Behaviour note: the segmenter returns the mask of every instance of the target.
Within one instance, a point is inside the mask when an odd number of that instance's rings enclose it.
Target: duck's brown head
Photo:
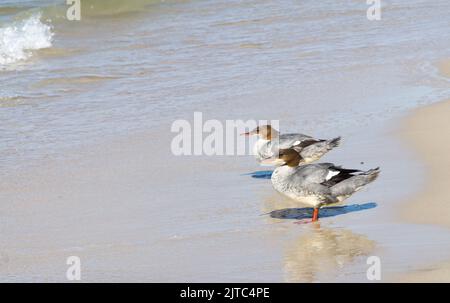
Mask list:
[[[291,148],[287,149],[283,149],[279,150],[278,156],[274,157],[275,158],[266,159],[261,162],[263,164],[268,164],[272,165],[281,166],[286,165],[290,167],[296,167],[301,163],[303,159],[302,158],[298,152]]]
[[[295,150],[291,148],[287,149],[281,149],[279,152],[278,158],[282,160],[285,164],[291,167],[295,167],[299,165],[302,159],[302,158],[299,153]]]
[[[256,127],[254,130],[244,133],[242,135],[250,136],[251,135],[257,135],[266,140],[271,140],[276,137],[278,136],[278,131],[275,129],[270,126],[272,125],[264,125]]]

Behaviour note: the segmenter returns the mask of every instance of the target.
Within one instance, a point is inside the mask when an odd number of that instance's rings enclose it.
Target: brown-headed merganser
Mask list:
[[[319,159],[330,150],[339,145],[340,141],[340,137],[329,140],[316,139],[308,135],[291,133],[280,135],[278,131],[269,125],[257,126],[253,131],[242,134],[247,136],[256,135],[259,137],[256,143],[255,143],[253,152],[259,162],[276,157],[279,149],[283,149],[292,148],[300,154],[300,160],[299,164],[305,164],[310,163]],[[265,164],[272,164],[268,161],[265,161]]]
[[[311,205],[314,209],[312,221],[317,221],[319,214],[319,208],[325,205],[342,202],[364,186],[373,181],[377,178],[380,172],[379,168],[372,169],[365,171],[354,169],[346,169],[331,163],[326,163],[310,164],[299,166],[301,159],[300,154],[293,149],[280,149],[275,165],[278,165],[271,176],[271,180],[274,188],[279,192],[296,201]]]

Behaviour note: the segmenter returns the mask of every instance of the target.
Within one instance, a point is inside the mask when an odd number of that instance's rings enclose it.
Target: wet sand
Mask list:
[[[450,247],[448,234],[432,227],[425,229],[419,225],[401,223],[390,215],[399,205],[394,201],[405,194],[404,175],[411,172],[407,159],[398,160],[398,148],[387,133],[362,128],[352,136],[347,136],[346,144],[322,160],[354,167],[361,159],[366,162],[361,169],[379,164],[383,172],[379,179],[347,201],[340,211],[324,211],[320,224],[300,226],[292,222],[308,213],[300,205],[282,197],[274,191],[268,179],[253,178],[248,174],[262,169],[251,156],[231,157],[208,156],[176,157],[170,151],[171,132],[168,124],[159,129],[75,150],[60,160],[50,159],[3,179],[0,185],[0,211],[2,236],[0,240],[0,281],[52,281],[65,282],[66,258],[75,255],[82,259],[82,281],[109,282],[129,281],[170,282],[366,282],[367,256],[376,255],[382,258],[386,274],[404,272],[412,265],[420,266],[430,259],[444,260]],[[289,211],[289,216],[279,216],[282,210]],[[411,254],[411,246],[421,245]],[[381,149],[386,157],[380,160]]]
[[[432,217],[418,222],[423,213],[413,213],[409,224],[394,215],[404,199],[421,191],[428,178],[425,174],[429,150],[445,153],[448,148],[434,149],[435,141],[418,148],[405,148],[391,129],[397,128],[398,118],[388,124],[372,122],[355,129],[341,128],[338,133],[343,136],[343,145],[321,159],[348,167],[364,169],[380,166],[383,171],[379,179],[356,194],[338,211],[321,211],[332,215],[322,217],[319,225],[298,226],[292,222],[308,214],[302,206],[274,192],[269,179],[251,177],[252,172],[263,170],[251,156],[174,156],[169,148],[173,134],[168,123],[142,133],[113,140],[108,139],[64,153],[61,157],[30,163],[27,168],[4,176],[0,184],[0,281],[41,281],[66,282],[67,258],[74,255],[81,257],[83,282],[326,282],[366,282],[367,256],[380,256],[383,266],[383,281],[416,280],[415,269],[424,269],[434,279],[447,271],[442,265],[449,259],[450,241],[448,229],[437,227]],[[441,113],[445,118],[443,103],[417,110],[418,114],[429,111],[436,112],[430,128],[412,125],[404,128],[415,140],[421,135],[428,140],[428,131],[443,134],[442,130],[436,131]],[[303,127],[286,116],[283,131],[296,131]],[[260,99],[247,99],[248,108],[240,109],[250,113]],[[229,113],[222,114],[210,112],[207,118],[225,119]],[[424,204],[422,198],[411,204],[421,212]],[[332,137],[335,133],[331,133],[312,134],[323,137]],[[414,272],[406,277],[399,275],[409,271]],[[424,280],[424,270],[416,272]],[[446,159],[442,154],[436,161]],[[430,266],[430,260],[439,264]]]

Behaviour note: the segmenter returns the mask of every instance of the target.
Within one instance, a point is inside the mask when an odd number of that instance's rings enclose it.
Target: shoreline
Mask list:
[[[450,126],[448,120],[450,113],[450,100],[443,100],[437,103],[416,109],[404,119],[403,124],[400,130],[400,135],[413,150],[416,159],[424,163],[424,174],[423,179],[425,184],[418,194],[403,202],[403,207],[400,213],[400,218],[409,222],[419,224],[436,225],[450,228],[450,188],[448,188],[448,180],[450,180],[450,159],[448,153],[450,149]],[[396,278],[399,282],[450,282],[450,261],[431,264],[425,267],[417,268]],[[450,78],[450,60],[438,63],[439,72],[442,76]]]
[[[436,233],[436,229],[407,224],[390,216],[400,204],[383,203],[388,199],[393,201],[404,197],[405,166],[412,159],[392,160],[400,156],[393,136],[385,130],[370,127],[348,137],[347,143],[325,158],[349,167],[355,165],[355,159],[365,160],[364,166],[369,167],[379,164],[383,170],[382,178],[347,201],[347,205],[375,201],[380,203],[373,210],[323,219],[320,230],[300,228],[289,220],[261,217],[260,214],[279,209],[300,206],[290,201],[281,199],[273,190],[269,180],[254,179],[243,175],[259,169],[252,157],[237,158],[233,157],[174,157],[169,150],[171,137],[165,128],[80,149],[63,160],[43,163],[1,183],[0,199],[5,201],[0,210],[3,218],[2,227],[8,231],[3,239],[0,254],[0,271],[5,281],[62,281],[65,270],[65,258],[70,255],[79,256],[86,264],[83,273],[84,281],[202,282],[206,281],[223,282],[366,282],[366,256],[379,255],[395,275],[407,272],[407,264],[421,266],[428,259],[436,260],[436,255],[427,247],[418,255],[408,252],[408,246],[398,244],[406,238],[409,245],[426,240],[427,233]],[[105,276],[98,274],[115,267],[114,274]],[[244,265],[252,269],[252,273],[241,273],[240,268]],[[394,229],[399,232],[395,239],[387,232]],[[446,235],[442,235],[430,241],[435,244]],[[412,261],[401,262],[405,255]],[[314,247],[328,248],[317,252]],[[195,256],[190,253],[193,248],[197,251]],[[215,272],[222,272],[223,276],[217,277]],[[160,148],[155,148],[155,139],[159,144]],[[380,151],[386,156],[380,160]],[[46,275],[45,280],[40,275],[43,271]],[[186,264],[178,260],[190,260]],[[372,140],[363,142],[368,136]],[[344,261],[345,267],[338,267]]]
[[[405,197],[420,193],[426,178],[418,178],[423,159],[412,157],[416,149],[405,149],[401,141],[392,132],[403,119],[399,117],[387,120],[389,127],[382,123],[373,123],[357,129],[341,128],[345,144],[320,160],[335,162],[345,167],[366,168],[381,166],[382,174],[378,180],[347,201],[346,205],[377,203],[372,210],[323,218],[319,229],[298,226],[283,218],[259,216],[274,210],[302,207],[288,199],[283,200],[273,189],[269,180],[251,178],[247,174],[261,169],[252,157],[210,157],[206,156],[176,157],[169,150],[173,135],[166,124],[149,131],[81,147],[57,159],[47,159],[5,179],[0,185],[2,227],[6,232],[0,243],[0,271],[3,281],[63,281],[67,256],[75,255],[83,259],[83,281],[108,282],[134,281],[144,282],[366,282],[366,256],[379,255],[386,269],[382,276],[395,277],[394,282],[409,279],[399,275],[429,264],[429,260],[442,263],[437,267],[426,268],[426,272],[444,268],[448,255],[439,253],[450,250],[450,243],[442,245],[449,238],[447,232],[435,227],[435,223],[425,226],[396,218],[395,214]],[[412,127],[406,127],[413,140],[416,136]],[[421,112],[438,105],[434,104],[414,111]],[[224,119],[222,115],[209,113],[215,118]],[[290,126],[300,130],[302,125]],[[243,273],[242,266],[250,269]]]
[[[170,136],[160,130],[78,150],[75,156],[26,171],[0,185],[0,200],[9,201],[0,208],[5,229],[9,231],[2,241],[4,249],[0,250],[0,269],[5,281],[16,278],[20,281],[43,281],[40,272],[46,273],[48,281],[62,281],[60,273],[65,271],[64,260],[69,255],[79,256],[86,264],[83,273],[85,281],[203,282],[212,280],[216,282],[240,281],[245,282],[366,282],[366,256],[380,255],[395,275],[409,270],[398,260],[407,253],[412,265],[425,264],[426,258],[435,260],[435,256],[424,251],[420,258],[410,253],[404,245],[398,245],[400,237],[392,238],[386,230],[397,229],[401,235],[406,235],[411,245],[417,237],[423,241],[427,232],[436,233],[432,228],[422,232],[421,227],[395,222],[388,215],[399,206],[383,203],[384,197],[404,196],[401,182],[394,187],[391,182],[394,177],[403,180],[407,175],[400,169],[406,164],[391,160],[399,155],[396,148],[389,148],[381,166],[385,172],[380,180],[361,192],[346,205],[366,203],[372,201],[381,202],[373,210],[323,219],[320,230],[299,227],[288,220],[259,216],[273,210],[300,206],[290,201],[281,199],[273,190],[269,181],[247,177],[246,173],[259,169],[252,157],[239,158],[231,157],[176,157],[169,154]],[[355,159],[365,159],[367,168],[379,163],[379,151],[385,146],[396,146],[391,135],[382,130],[361,131],[327,159],[349,166],[355,165]],[[114,264],[114,275],[101,276],[100,272],[110,270]],[[252,269],[253,273],[242,273],[239,268],[244,265]],[[163,148],[153,148],[155,138]],[[405,234],[411,230],[416,233],[414,237]],[[368,135],[372,141],[361,144]],[[223,272],[221,277],[214,276],[214,272]],[[23,255],[22,251],[30,251],[30,255]],[[327,248],[317,252],[315,247]],[[241,247],[237,251],[228,247]],[[189,252],[196,249],[196,256]],[[178,260],[190,260],[182,264]],[[338,267],[344,261],[345,267]]]

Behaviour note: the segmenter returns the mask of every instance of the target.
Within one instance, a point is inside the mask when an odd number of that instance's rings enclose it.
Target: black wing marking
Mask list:
[[[326,186],[329,187],[333,186],[341,182],[354,176],[355,176],[355,173],[362,172],[361,170],[353,169],[345,169],[340,167],[334,166],[329,169],[331,171],[338,171],[339,173],[335,175],[330,179],[323,182],[321,184]]]
[[[323,142],[327,140],[306,139],[295,145],[293,145],[293,148],[300,148],[302,149],[306,147],[319,142]]]

